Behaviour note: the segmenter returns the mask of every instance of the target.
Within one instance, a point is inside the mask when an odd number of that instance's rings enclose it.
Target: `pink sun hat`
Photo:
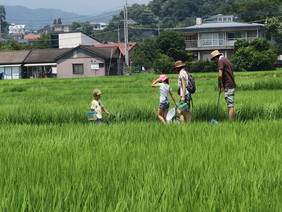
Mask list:
[[[166,75],[162,74],[162,76],[161,74],[158,80],[162,82],[163,82],[168,79],[169,79]]]

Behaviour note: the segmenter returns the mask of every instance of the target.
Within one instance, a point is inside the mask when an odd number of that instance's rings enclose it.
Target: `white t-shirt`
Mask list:
[[[168,95],[169,91],[171,91],[172,90],[170,86],[168,84],[164,83],[158,83],[158,85],[160,88],[160,103],[167,103],[169,102]]]
[[[97,111],[97,117],[98,119],[102,119],[102,108],[104,107],[101,101],[99,100],[93,100],[91,105],[91,109],[95,111],[96,113]]]
[[[186,84],[185,88],[188,84],[188,75],[185,69],[181,69],[180,73],[179,71],[178,81],[178,85],[180,89],[180,96],[183,96],[182,92],[182,88],[181,81],[182,78],[185,79]],[[187,89],[186,90],[185,95],[189,93]]]

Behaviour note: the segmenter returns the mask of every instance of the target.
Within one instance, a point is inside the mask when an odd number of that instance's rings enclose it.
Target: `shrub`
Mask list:
[[[154,66],[154,72],[157,74],[169,74],[174,73],[174,68],[173,70],[174,64],[174,60],[170,57],[164,54],[160,54],[156,60],[155,59]]]
[[[271,70],[275,69],[275,64],[277,60],[278,51],[277,50],[275,46],[265,39],[256,39],[248,44],[247,46],[245,42],[240,41],[236,41],[235,44],[236,50],[231,60],[232,60],[234,71],[254,71],[267,70]]]
[[[207,61],[200,61],[189,63],[187,63],[187,67],[189,72],[196,73],[208,72],[212,72],[217,71],[217,64],[215,62],[206,60]]]

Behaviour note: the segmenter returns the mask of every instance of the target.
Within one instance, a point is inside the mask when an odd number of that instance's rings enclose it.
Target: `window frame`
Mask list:
[[[84,64],[82,63],[73,63],[72,66],[72,73],[76,75],[79,74],[84,74]],[[77,69],[78,67],[79,69],[80,70]]]

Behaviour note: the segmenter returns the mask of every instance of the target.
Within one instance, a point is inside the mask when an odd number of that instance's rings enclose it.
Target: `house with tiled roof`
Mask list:
[[[115,75],[123,75],[123,68],[124,58],[119,56],[121,55],[119,48],[115,47],[111,48],[102,48],[86,45],[80,45],[74,48],[54,49],[15,50],[13,51],[0,51],[0,73],[2,73],[4,79],[42,78],[49,77],[67,78],[88,77]]]
[[[89,77],[103,76],[116,75],[123,75],[123,60],[120,56],[120,50],[116,47],[111,49],[107,49],[86,45],[80,45],[79,47],[73,48],[61,55],[60,55],[54,59],[57,63],[57,78],[66,78]]]
[[[95,47],[108,48],[114,47],[118,47],[120,50],[123,56],[125,56],[126,52],[125,54],[125,44],[123,43],[109,43],[107,44],[96,44]],[[138,45],[137,42],[131,42],[129,44],[128,42],[128,47],[129,57],[134,51],[134,47],[135,49]]]
[[[223,53],[227,57],[231,57],[233,54],[234,44],[236,40],[240,39],[244,39],[248,41],[252,41],[253,39],[258,38],[264,37],[264,25],[255,23],[247,23],[237,22],[235,17],[232,15],[225,15],[217,14],[219,15],[212,16],[205,19],[199,18],[196,19],[196,25],[176,29],[185,39],[186,46],[186,50],[194,53],[195,60],[203,60],[210,59],[210,53],[216,49]]]
[[[55,60],[56,57],[70,50],[70,49],[65,48],[67,49],[35,49],[31,50],[29,54],[24,61],[24,66],[26,69],[26,73],[21,77],[26,78],[36,78],[49,77],[56,76],[57,72],[57,64]],[[1,56],[1,51],[0,54]]]
[[[27,40],[35,40],[42,37],[40,36],[42,35],[34,34],[26,34],[28,35],[24,35],[24,39]]]
[[[30,53],[31,50],[19,50],[15,51],[0,51],[0,72],[2,76],[3,74],[3,79],[21,79],[26,73],[26,69],[24,66],[24,62],[27,57]]]

